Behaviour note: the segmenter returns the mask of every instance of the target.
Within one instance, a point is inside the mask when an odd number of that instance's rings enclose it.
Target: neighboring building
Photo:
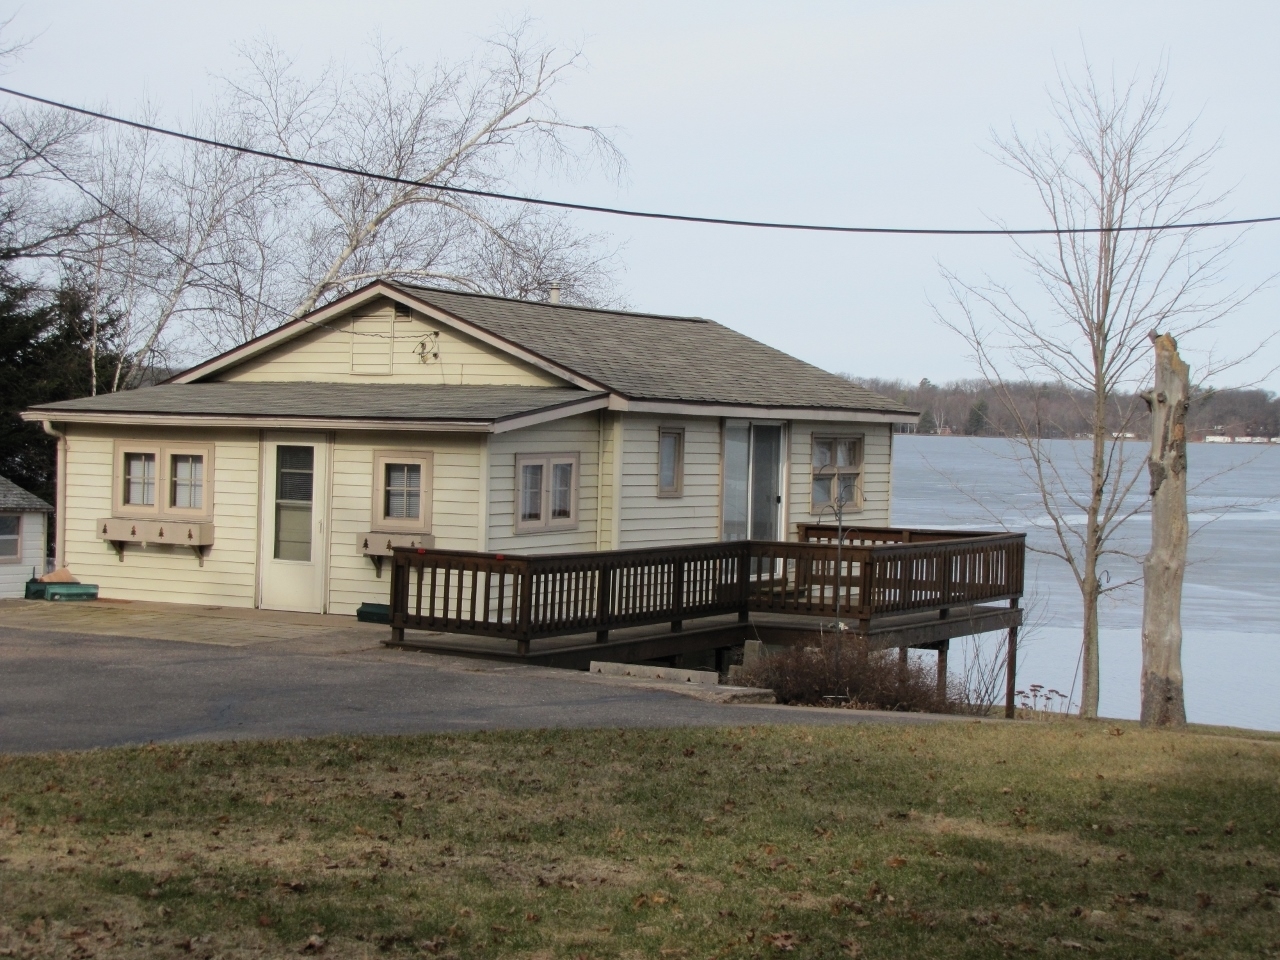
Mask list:
[[[832,518],[832,491],[847,492],[846,523],[888,524],[892,427],[918,418],[905,407],[708,320],[589,309],[377,282],[154,387],[39,406],[23,414],[60,437],[57,557],[81,580],[100,584],[101,596],[350,613],[364,600],[386,601],[381,561],[394,545],[532,553],[634,547],[745,538],[786,539],[800,523]]]
[[[34,575],[40,576],[46,573],[47,516],[52,510],[49,504],[3,477],[0,477],[0,598],[23,597],[25,592],[25,583]]]

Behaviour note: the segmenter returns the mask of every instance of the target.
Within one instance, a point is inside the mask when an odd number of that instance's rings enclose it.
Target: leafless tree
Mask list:
[[[1133,581],[1099,577],[1108,558],[1140,559],[1119,534],[1126,519],[1147,506],[1144,497],[1130,497],[1147,462],[1125,441],[1146,412],[1139,395],[1151,372],[1148,334],[1157,329],[1183,339],[1211,328],[1252,291],[1224,291],[1222,269],[1234,241],[1215,241],[1203,230],[1140,231],[1130,228],[1212,220],[1223,198],[1206,192],[1206,178],[1216,147],[1196,148],[1191,125],[1169,130],[1164,70],[1143,81],[1102,83],[1088,67],[1079,82],[1063,75],[1051,99],[1056,131],[995,140],[998,157],[1032,184],[1052,226],[1059,229],[1102,228],[1096,233],[1058,233],[1044,242],[1018,242],[1018,251],[1032,282],[1029,291],[989,279],[973,284],[947,272],[953,303],[938,318],[966,341],[980,374],[1004,408],[1015,456],[1033,482],[1054,537],[1049,552],[1069,564],[1081,594],[1083,619],[1081,717],[1096,717],[1099,698],[1099,598]],[[1082,444],[1054,445],[1044,439],[1058,430],[1011,388],[1016,380],[1059,385],[1084,398],[1077,415],[1088,426]]]

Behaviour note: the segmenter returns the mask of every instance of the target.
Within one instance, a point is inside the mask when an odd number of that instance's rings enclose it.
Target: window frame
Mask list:
[[[25,520],[24,512],[0,511],[0,517],[14,516],[17,520],[16,545],[16,553],[12,556],[6,556],[0,553],[0,564],[4,565],[13,564],[21,564],[23,560],[23,548]]]
[[[513,482],[513,531],[518,534],[542,533],[577,529],[579,521],[580,477],[580,453],[516,454]],[[542,487],[540,492],[541,518],[537,521],[524,521],[521,517],[521,504],[523,500],[522,478],[525,465],[542,465]],[[570,514],[568,518],[555,519],[551,517],[551,486],[554,467],[568,462],[572,467],[572,477],[570,495]]]
[[[834,471],[827,474],[836,482],[832,492],[839,493],[839,477],[852,475],[854,479],[853,486],[853,497],[844,507],[844,512],[857,512],[864,509],[863,481],[865,454],[865,433],[813,433],[810,439],[810,511],[813,516],[818,516],[835,505],[835,499],[820,503],[816,501],[816,483],[818,468],[814,464],[814,451],[819,443],[829,442],[833,443],[853,441],[855,445],[854,465],[847,467],[836,467]]]
[[[662,498],[679,498],[683,496],[683,491],[686,432],[684,426],[670,426],[664,425],[659,427],[658,432],[657,477],[657,497]],[[677,437],[677,448],[674,475],[675,481],[673,486],[668,488],[663,486],[662,479],[662,460],[663,438],[668,435]]]
[[[213,517],[213,499],[215,468],[214,454],[215,444],[180,441],[138,441],[116,439],[113,450],[113,479],[112,516],[121,518],[210,522]],[[202,506],[198,509],[170,507],[172,474],[171,456],[200,456],[204,458],[202,483]],[[156,459],[156,502],[152,505],[125,504],[125,459],[127,454],[152,454]]]
[[[434,455],[432,451],[382,449],[373,451],[373,469],[371,479],[371,532],[390,533],[430,533],[432,528],[432,515],[434,479],[433,474]],[[386,467],[390,464],[415,465],[420,466],[420,516],[416,519],[389,518],[385,514],[385,485]]]

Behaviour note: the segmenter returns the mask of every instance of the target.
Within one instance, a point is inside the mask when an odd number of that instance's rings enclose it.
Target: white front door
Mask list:
[[[260,558],[261,582],[261,607],[268,609],[319,613],[324,611],[327,544],[326,528],[329,449],[326,437],[318,434],[268,433],[264,439]]]

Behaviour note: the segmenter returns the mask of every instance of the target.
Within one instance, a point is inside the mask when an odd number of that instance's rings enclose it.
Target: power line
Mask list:
[[[1147,233],[1215,227],[1239,227],[1280,221],[1280,216],[1164,224],[1111,227],[1033,228],[1009,229],[992,228],[972,229],[852,226],[796,223],[709,217],[638,210],[539,198],[426,182],[285,155],[194,135],[75,106],[0,86],[0,92],[35,103],[124,126],[203,145],[309,168],[383,182],[459,195],[561,209],[641,219],[776,230],[854,234],[954,236],[1053,236],[1110,233]]]

